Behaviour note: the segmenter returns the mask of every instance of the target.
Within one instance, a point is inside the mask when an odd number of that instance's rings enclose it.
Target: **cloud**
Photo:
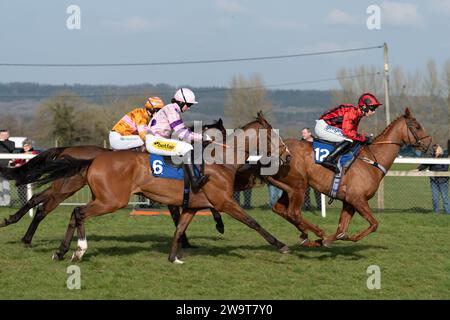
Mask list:
[[[336,9],[333,9],[328,15],[327,19],[327,23],[331,25],[354,25],[356,22],[356,17],[355,17],[348,13],[344,11]]]
[[[230,13],[241,13],[246,11],[244,7],[242,5],[235,1],[225,0],[217,0],[216,2],[216,6],[222,11]]]
[[[112,29],[116,31],[127,32],[146,32],[150,31],[159,30],[164,27],[164,23],[160,20],[154,19],[148,19],[140,17],[132,17],[117,21],[110,21],[112,20],[103,21],[102,25],[108,29]]]
[[[419,13],[416,5],[409,3],[404,3],[389,1],[384,1],[381,5],[382,10],[381,13],[381,20],[382,24],[386,24],[394,26],[423,26],[424,22],[422,17]]]

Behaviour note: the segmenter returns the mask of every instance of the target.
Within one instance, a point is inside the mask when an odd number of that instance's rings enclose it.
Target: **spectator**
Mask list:
[[[308,186],[305,192],[304,204],[303,205],[302,210],[307,211],[312,211],[314,210],[311,204],[311,199],[310,192],[311,188]],[[306,127],[301,130],[302,141],[303,140],[305,140],[312,143],[314,138],[311,131],[310,128]],[[319,191],[313,190],[315,196],[317,209],[321,210],[321,195]]]
[[[0,206],[9,206],[11,201],[10,188],[9,181],[0,176]],[[9,139],[9,131],[6,129],[2,129],[0,132],[0,153],[12,153],[15,148],[15,143]],[[8,166],[9,159],[0,159],[0,166]]]
[[[271,209],[273,206],[278,200],[281,196],[283,191],[280,189],[270,184],[268,184],[269,200],[269,205]]]
[[[37,154],[38,152],[34,150],[33,143],[33,141],[27,139],[23,141],[22,145],[22,149],[19,150],[19,153],[32,154]],[[18,186],[18,195],[21,206],[25,205],[28,199],[27,198],[27,188],[31,187],[31,184],[30,186],[26,185],[22,185]],[[15,167],[19,167],[25,164],[28,160],[29,159],[14,159],[10,161],[10,166]]]
[[[312,142],[313,140],[312,132],[311,132],[310,128],[306,127],[301,130],[301,132],[302,140],[306,140],[307,141]]]
[[[448,199],[448,191],[449,177],[430,177],[430,182],[432,194],[432,200],[433,210],[435,213],[439,213],[439,195],[441,195],[443,204],[444,210],[446,214],[450,214],[450,211]],[[449,165],[443,164],[423,164],[418,167],[419,172],[428,168],[430,171],[443,172],[448,171]],[[433,148],[433,156],[437,158],[448,158],[448,149],[445,154],[441,146],[435,145]]]
[[[251,203],[252,191],[250,188],[249,190],[247,190],[243,191],[244,201],[242,208],[247,210],[248,209],[252,209]],[[234,198],[240,205],[240,192],[234,192]]]

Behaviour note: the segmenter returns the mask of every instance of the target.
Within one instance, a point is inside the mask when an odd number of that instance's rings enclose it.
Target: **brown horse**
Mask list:
[[[320,165],[315,163],[314,151],[310,142],[294,140],[285,140],[292,155],[292,159],[287,167],[282,168],[276,176],[268,177],[268,181],[274,185],[284,190],[282,196],[274,206],[272,210],[294,224],[301,232],[301,244],[305,246],[330,246],[336,240],[358,241],[377,229],[378,224],[367,201],[374,196],[385,173],[373,164],[377,163],[381,165],[388,171],[398,154],[401,146],[410,145],[426,153],[430,150],[432,139],[412,115],[410,109],[406,107],[405,114],[396,119],[380,134],[375,138],[373,143],[362,147],[354,162],[343,177],[336,198],[343,202],[343,208],[341,212],[339,224],[336,233],[327,238],[320,228],[308,222],[302,217],[300,208],[303,204],[305,191],[308,185],[325,194],[329,193],[334,173]],[[347,235],[347,229],[356,210],[369,223],[369,227],[354,235]],[[312,243],[308,240],[307,230],[312,231],[321,239]]]
[[[0,222],[0,228],[16,223],[30,210],[39,205],[31,223],[25,235],[21,240],[27,247],[31,247],[32,239],[41,221],[62,202],[74,194],[86,185],[86,169],[78,174],[68,178],[55,181],[47,188],[41,192],[34,195],[14,214]],[[27,179],[34,174],[49,161],[66,156],[70,156],[76,159],[92,160],[100,154],[111,151],[110,149],[94,146],[76,146],[72,147],[62,147],[49,149],[33,158],[18,170],[9,168],[0,168],[0,174],[11,180],[16,180],[18,184],[23,184],[22,180]],[[212,208],[213,217],[216,222],[216,228],[220,233],[224,233],[224,226],[219,212]],[[226,130],[221,119],[212,124],[203,126],[202,130],[216,129],[225,134]],[[176,227],[180,214],[180,209],[176,206],[168,206],[170,212]],[[186,235],[184,233],[180,240],[183,248],[193,247],[189,242]]]
[[[65,237],[59,249],[54,255],[54,259],[61,260],[69,249],[71,241],[76,228],[78,233],[78,248],[71,259],[80,261],[87,248],[84,224],[85,219],[113,212],[127,205],[130,197],[133,193],[141,193],[150,199],[168,205],[181,206],[183,199],[183,181],[153,177],[148,162],[148,154],[126,151],[99,154],[94,160],[79,160],[68,157],[57,159],[47,164],[49,174],[45,177],[44,181],[50,181],[64,177],[69,177],[84,170],[88,167],[87,180],[93,195],[92,199],[88,204],[74,208]],[[258,232],[272,245],[276,247],[281,253],[288,252],[287,246],[279,241],[263,228],[238,205],[233,197],[235,174],[242,164],[237,163],[231,164],[205,164],[205,173],[209,175],[209,181],[198,194],[191,194],[189,201],[189,209],[185,209],[182,214],[174,236],[168,261],[178,262],[177,253],[179,239],[186,229],[198,209],[205,208],[214,208],[221,212],[225,212]],[[267,130],[267,155],[272,157],[272,152],[278,152],[281,163],[288,163],[290,155],[286,146],[279,136],[277,136],[278,149],[273,151],[274,139],[270,133],[272,128],[260,112],[257,118],[242,128],[245,135],[248,131],[257,132],[255,136],[250,135],[247,139],[243,150],[244,154],[249,154],[249,145],[255,143],[250,139],[256,139],[256,145],[259,141],[259,133],[261,129]],[[224,149],[225,154],[231,153],[233,160],[237,158],[238,148]],[[27,183],[34,182],[28,179]]]

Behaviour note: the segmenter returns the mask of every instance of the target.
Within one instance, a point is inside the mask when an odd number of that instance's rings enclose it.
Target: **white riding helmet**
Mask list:
[[[195,101],[195,96],[191,89],[185,88],[181,88],[175,93],[174,98],[175,100],[183,103],[192,104],[196,104],[199,102]]]

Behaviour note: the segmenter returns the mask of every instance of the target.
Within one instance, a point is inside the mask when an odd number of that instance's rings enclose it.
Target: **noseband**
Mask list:
[[[419,137],[416,131],[413,126],[412,121],[413,120],[408,119],[404,119],[406,120],[406,124],[408,129],[411,133],[415,140],[415,142],[411,144],[411,140],[409,134],[408,135],[409,145],[410,145],[415,148],[419,148],[424,152],[427,154],[430,147],[432,141],[432,137],[428,135],[423,137]],[[428,145],[424,143],[423,140],[430,138]]]

